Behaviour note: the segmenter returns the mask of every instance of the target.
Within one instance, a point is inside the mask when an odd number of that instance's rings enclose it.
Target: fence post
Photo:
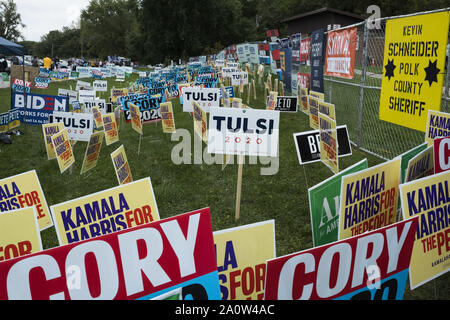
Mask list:
[[[368,46],[369,34],[368,21],[366,20],[364,24],[364,35],[363,46],[362,69],[361,81],[360,98],[359,104],[358,127],[358,147],[362,147],[362,125],[363,111],[364,97],[364,93],[366,82],[366,69],[368,54]]]

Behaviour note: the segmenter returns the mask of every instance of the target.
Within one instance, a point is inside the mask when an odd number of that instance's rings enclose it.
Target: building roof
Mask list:
[[[356,14],[340,10],[327,7],[325,7],[316,10],[296,15],[285,19],[280,22],[284,23],[289,22],[295,20],[309,16],[325,12],[331,12],[340,15],[351,17],[362,21],[366,19],[365,18]]]

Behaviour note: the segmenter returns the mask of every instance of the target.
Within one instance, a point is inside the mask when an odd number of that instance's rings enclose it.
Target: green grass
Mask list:
[[[242,196],[240,221],[234,222],[237,176],[237,165],[229,165],[222,171],[221,165],[194,165],[175,165],[171,160],[171,151],[178,141],[171,141],[171,135],[162,133],[161,124],[145,124],[140,154],[138,155],[139,139],[138,134],[132,130],[130,124],[121,123],[119,132],[120,142],[109,146],[103,144],[99,161],[96,168],[83,175],[79,175],[86,147],[86,142],[78,142],[74,147],[75,162],[72,173],[67,171],[61,175],[56,160],[48,160],[43,141],[41,126],[21,125],[20,129],[26,135],[13,137],[13,145],[0,145],[0,179],[34,169],[36,170],[49,206],[96,192],[117,186],[117,181],[109,154],[123,144],[125,148],[134,180],[150,177],[152,182],[160,216],[164,218],[205,207],[211,208],[212,226],[214,231],[246,224],[275,219],[277,257],[307,249],[312,248],[312,239],[307,189],[333,175],[321,162],[299,166],[292,133],[310,130],[308,117],[300,112],[295,114],[283,113],[280,121],[279,172],[272,176],[260,176],[260,168],[269,166],[245,164],[243,171]],[[405,299],[446,299],[450,298],[449,275],[447,274],[413,291],[406,290]],[[380,164],[382,160],[353,148],[353,156],[340,158],[340,170],[346,168],[367,157],[369,166]],[[173,104],[177,129],[186,128],[194,138],[192,117],[187,113],[183,113],[178,99],[173,99]],[[46,249],[58,246],[55,231],[53,227],[42,232],[43,245]],[[262,87],[258,87],[257,98],[247,103],[247,91],[242,96],[245,103],[254,108],[265,108],[265,99]],[[67,88],[71,85],[75,87],[75,81],[52,82],[49,90],[33,90],[33,92],[45,94],[56,94],[59,87]],[[6,112],[10,106],[10,89],[0,89],[0,112]],[[109,80],[109,89],[113,85],[120,87],[126,85]],[[130,81],[136,80],[137,76],[133,75]],[[341,116],[341,122],[346,123]],[[338,119],[340,115],[338,107]]]

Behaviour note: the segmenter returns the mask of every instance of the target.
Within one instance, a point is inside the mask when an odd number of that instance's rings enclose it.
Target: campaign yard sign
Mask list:
[[[55,222],[58,238],[60,245],[64,245],[93,238],[99,236],[149,223],[160,219],[150,178],[146,178],[122,186],[116,187],[93,194],[51,206],[52,217]]]
[[[441,137],[445,137],[450,136],[450,113],[442,112],[433,110],[429,110],[428,113],[426,129],[425,134],[425,140],[429,146],[433,145],[434,139]]]
[[[309,119],[310,127],[313,129],[318,130],[319,128],[319,115],[318,117],[319,109],[319,105],[318,105],[320,100],[319,98],[314,96],[310,94],[308,97],[309,108]]]
[[[61,173],[65,172],[70,166],[74,164],[75,160],[70,141],[68,136],[67,129],[64,129],[56,133],[51,136],[52,141],[55,151],[57,161]]]
[[[403,219],[409,219],[413,217],[418,217],[418,225],[416,229],[414,245],[410,265],[410,288],[414,289],[447,272],[450,270],[448,259],[450,255],[450,225],[449,221],[450,195],[449,187],[450,175],[450,171],[446,171],[434,175],[400,185],[400,190],[402,207]]]
[[[296,113],[297,111],[297,97],[295,96],[277,96],[277,99],[274,111],[287,112]]]
[[[196,102],[204,111],[208,113],[211,107],[220,107],[220,88],[207,88],[191,87],[187,87],[183,89],[183,112],[193,112],[193,103]]]
[[[211,108],[210,113],[208,139],[208,153],[216,154],[237,155],[263,156],[278,157],[279,126],[280,114],[278,111],[273,111],[252,109],[220,108]]]
[[[122,105],[122,109],[124,113],[124,118],[127,123],[131,122],[130,105],[131,103],[139,107],[141,115],[141,123],[147,123],[161,121],[160,107],[160,103],[164,102],[164,95],[152,95],[154,96],[141,95],[140,97],[132,98],[127,98],[130,96],[125,96],[118,99],[123,101]]]
[[[334,104],[328,103],[322,100],[319,100],[318,103],[318,112],[327,116],[332,119],[336,121],[336,117],[335,106]]]
[[[320,130],[313,130],[299,133],[294,133],[293,135],[298,157],[299,163],[301,165],[309,163],[316,162],[321,160],[320,137]],[[352,155],[352,150],[346,125],[342,126],[337,126],[338,156],[340,157],[345,156]]]
[[[405,290],[413,247],[415,232],[418,219],[414,218],[336,242],[267,261],[266,274],[265,300],[329,300],[333,299],[346,300],[401,300]]]
[[[275,245],[275,220],[267,221],[214,232],[214,245],[217,258],[221,295],[221,300],[262,300],[264,296],[264,285],[266,269],[266,261],[275,258],[276,254]]]
[[[190,297],[197,300],[220,300],[220,292],[217,267],[209,209],[202,209],[158,221],[80,242],[54,248],[15,259],[9,260],[0,264],[0,299],[5,300],[65,300],[112,300],[151,299],[181,287],[187,300]],[[47,281],[41,281],[44,273]],[[38,268],[43,272],[33,272]]]
[[[0,262],[33,253],[38,252],[42,250],[42,245],[39,227],[34,207],[26,207],[26,208],[0,213]]]
[[[409,160],[407,170],[405,181],[407,182],[423,178],[424,177],[432,175],[435,173],[434,162],[434,149],[432,145],[419,153],[411,159]]]
[[[321,28],[315,31],[311,34],[311,79],[310,90],[318,92],[324,92],[323,72],[325,47],[324,44],[324,29]]]
[[[108,85],[107,81],[101,80],[95,80],[93,83],[93,84],[94,91],[103,92],[107,92],[108,90]]]
[[[34,94],[34,93],[27,94],[25,99],[23,93],[11,92],[11,110],[19,107],[20,113],[20,118],[21,122],[32,125],[41,125],[49,122],[49,116],[55,111],[68,112],[69,103],[67,97],[62,97],[47,95]],[[26,104],[26,110],[25,107],[25,102]]]
[[[400,167],[401,160],[397,158],[360,172],[345,176],[342,180],[342,195],[339,219],[339,228],[338,239],[345,239],[359,234],[386,226],[396,222],[396,214],[399,191]]]
[[[450,170],[450,136],[448,137],[440,138],[434,140],[434,169],[435,173],[439,173],[445,171]]]
[[[50,215],[45,197],[35,170],[32,170],[24,173],[6,178],[0,180],[0,212],[3,213],[9,211],[30,207],[34,207],[39,226],[39,230],[42,231],[54,225]]]
[[[124,146],[122,145],[112,153],[111,152],[111,157],[114,167],[115,171],[118,181],[119,185],[123,185],[129,183],[131,183],[133,180],[131,173],[131,172],[125,151]]]
[[[193,105],[193,125],[195,134],[201,138],[203,142],[208,143],[208,131],[207,114],[203,109],[203,108],[198,105],[194,100]]]
[[[141,112],[138,106],[134,105],[133,103],[129,103],[129,111],[131,119],[131,123],[132,129],[141,135],[143,135],[142,121],[141,116]]]
[[[93,90],[79,90],[78,93],[78,100],[82,103],[87,102],[85,101],[90,101],[95,100],[96,96],[95,91]]]
[[[422,145],[417,146],[398,156],[401,160],[401,168],[400,179],[400,183],[404,183],[406,180],[407,173],[408,169],[408,165],[409,161],[421,152],[425,150],[427,147],[427,143],[420,144]]]
[[[357,28],[355,27],[328,32],[327,37],[325,64],[325,75],[350,79],[353,79],[357,42]]]
[[[49,123],[62,123],[67,131],[68,136],[69,140],[78,141],[89,141],[91,135],[93,131],[94,125],[94,120],[92,114],[88,114],[68,112],[54,112],[49,118]]]
[[[56,133],[64,129],[64,124],[59,122],[55,123],[51,123],[45,124],[42,125],[44,140],[44,142],[46,149],[48,160],[56,159],[56,155],[52,141],[51,136]]]
[[[114,143],[119,141],[118,127],[117,126],[115,119],[115,114],[113,113],[109,113],[102,116],[102,120],[103,124],[104,132],[106,144],[108,146]]]
[[[78,91],[71,90],[60,88],[58,88],[58,96],[67,97],[68,97],[69,100],[69,104],[71,104],[75,101],[78,101]]]
[[[426,125],[428,110],[440,110],[442,90],[446,60],[446,52],[450,15],[449,11],[441,12],[387,20],[386,23],[384,59],[384,66],[380,97],[379,118],[382,120],[423,132],[426,130]]]
[[[301,111],[305,114],[309,116],[309,110],[308,93],[308,89],[303,87],[301,87],[298,83],[297,88],[298,95],[298,99],[297,101]]]
[[[174,133],[176,132],[174,115],[172,106],[172,102],[168,101],[170,102],[162,103],[160,105],[161,114],[162,120],[162,124],[163,132],[166,133]]]
[[[85,154],[82,165],[81,171],[80,175],[88,171],[96,166],[99,158],[100,152],[104,137],[104,131],[100,131],[92,134],[86,149]]]
[[[335,175],[323,181],[317,185],[308,189],[309,202],[311,221],[313,245],[314,247],[323,245],[334,242],[338,240],[338,228],[341,192],[341,185],[342,177],[349,174],[358,172],[368,168],[368,163],[366,158]]]
[[[319,123],[320,137],[321,161],[336,175],[339,171],[338,143],[337,135],[336,121],[332,119],[326,115],[319,112]]]

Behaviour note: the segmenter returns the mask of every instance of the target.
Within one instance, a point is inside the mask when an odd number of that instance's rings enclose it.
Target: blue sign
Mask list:
[[[12,92],[11,99],[11,109],[19,108],[21,122],[33,125],[41,125],[49,122],[49,115],[53,114],[54,111],[68,112],[69,101],[67,97],[61,97],[57,96],[34,94],[35,93],[25,94],[17,92]]]

